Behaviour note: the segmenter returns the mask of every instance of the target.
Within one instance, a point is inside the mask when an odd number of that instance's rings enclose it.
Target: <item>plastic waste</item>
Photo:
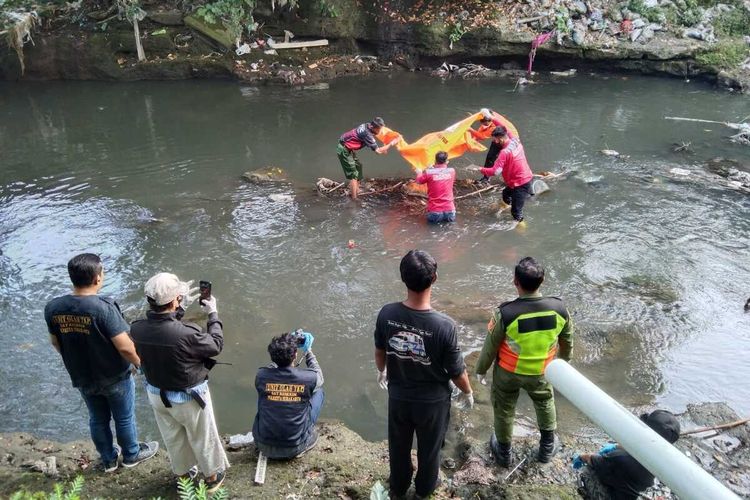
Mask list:
[[[237,56],[241,56],[247,54],[251,52],[251,47],[248,43],[243,43],[243,44],[237,47],[235,51],[235,52]]]

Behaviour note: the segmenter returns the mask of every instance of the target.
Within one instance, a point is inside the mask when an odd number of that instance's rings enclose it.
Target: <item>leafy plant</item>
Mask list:
[[[253,11],[256,5],[256,0],[217,0],[203,5],[197,9],[197,15],[201,17],[207,22],[211,24],[216,24],[220,22],[228,31],[230,35],[235,41],[239,41],[245,29],[250,35],[258,28],[253,18]]]
[[[190,478],[179,478],[178,483],[178,493],[180,500],[227,500],[229,497],[226,489],[222,487],[217,490],[211,495],[207,492],[207,488],[204,481],[200,481],[198,487]]]
[[[61,483],[56,483],[53,488],[53,492],[49,493],[41,492],[31,493],[24,491],[17,491],[10,496],[10,500],[80,500],[84,482],[83,476],[77,476],[74,480],[69,483],[67,490]]]
[[[455,22],[450,31],[448,36],[450,41],[449,47],[452,49],[455,42],[459,41],[468,30],[464,26],[460,20]]]
[[[329,0],[318,0],[319,8],[320,15],[324,17],[335,18],[339,16],[339,12],[334,3]]]
[[[646,7],[644,0],[630,0],[627,7],[631,12],[637,13],[644,17],[650,22],[659,22],[664,16],[664,15],[661,9],[657,7]]]
[[[140,36],[139,22],[146,18],[146,12],[141,8],[139,0],[117,0],[117,4],[120,17],[128,20],[133,25],[138,59],[140,61],[146,60],[144,51],[141,43]]]

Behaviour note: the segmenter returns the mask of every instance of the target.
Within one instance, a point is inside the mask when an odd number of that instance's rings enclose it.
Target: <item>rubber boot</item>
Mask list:
[[[511,464],[511,443],[498,443],[496,436],[493,431],[490,441],[490,448],[492,453],[495,457],[496,463],[502,467],[508,468]]]
[[[548,463],[557,452],[559,448],[559,443],[555,435],[554,431],[548,430],[541,430],[541,435],[539,449],[537,459],[540,463]]]

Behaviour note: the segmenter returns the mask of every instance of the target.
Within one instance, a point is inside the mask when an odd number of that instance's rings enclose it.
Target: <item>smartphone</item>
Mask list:
[[[200,280],[199,285],[200,295],[199,302],[202,306],[203,300],[211,298],[212,287],[212,283],[209,281]]]

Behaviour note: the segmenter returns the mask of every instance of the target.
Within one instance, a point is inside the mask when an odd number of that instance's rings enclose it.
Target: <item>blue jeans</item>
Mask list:
[[[125,460],[133,460],[139,452],[139,447],[135,417],[135,383],[129,374],[125,380],[103,387],[84,387],[79,389],[88,408],[90,432],[92,440],[103,462],[107,463],[112,462],[118,457],[113,445],[113,437],[110,425],[110,420],[114,419],[117,441],[121,448]]]
[[[447,211],[443,212],[427,212],[427,222],[434,224],[442,222],[455,222],[456,218],[456,211]]]
[[[311,424],[315,425],[318,420],[325,398],[325,393],[322,388],[313,392],[311,399]]]

